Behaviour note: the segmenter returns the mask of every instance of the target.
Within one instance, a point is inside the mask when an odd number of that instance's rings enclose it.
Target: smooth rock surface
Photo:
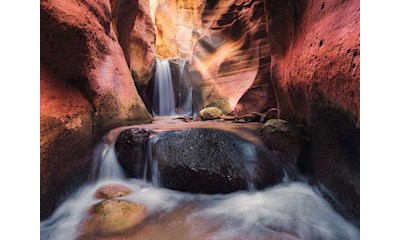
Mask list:
[[[275,94],[270,80],[270,52],[269,39],[266,29],[266,22],[264,10],[264,1],[260,0],[251,1],[232,0],[228,1],[206,1],[202,13],[202,27],[203,33],[194,45],[189,69],[191,77],[195,85],[196,93],[202,101],[204,107],[217,99],[227,99],[229,103],[229,109],[226,113],[241,115],[252,112],[263,112],[272,107],[276,106]]]
[[[199,112],[202,120],[211,120],[219,118],[223,115],[223,113],[219,108],[213,107],[207,107],[203,109]]]
[[[280,163],[270,152],[227,132],[210,129],[188,129],[184,130],[171,131],[160,133],[153,147],[153,158],[157,159],[157,164],[161,186],[172,189],[183,191],[203,193],[226,193],[254,187],[259,189],[268,186],[273,185],[282,181],[283,173]]]
[[[94,197],[100,199],[109,199],[126,196],[132,193],[132,189],[129,188],[121,184],[116,183],[112,183],[110,184],[104,185],[99,188],[94,194]]]
[[[145,218],[146,214],[146,210],[144,206],[140,204],[136,203],[129,202],[124,200],[110,199],[111,200],[105,200],[101,202],[96,204],[89,209],[89,216],[82,222],[81,227],[81,236],[77,239],[82,239],[95,238],[96,235],[100,235],[99,236],[108,234],[117,233],[128,229],[141,222]]]

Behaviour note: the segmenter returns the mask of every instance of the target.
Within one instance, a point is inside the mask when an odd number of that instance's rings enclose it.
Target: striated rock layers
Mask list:
[[[275,96],[270,77],[270,50],[269,41],[266,29],[266,23],[264,11],[264,4],[262,0],[249,1],[239,0],[231,0],[227,1],[206,1],[202,14],[202,34],[194,46],[189,71],[196,90],[195,94],[205,107],[212,105],[224,110],[223,106],[218,106],[218,102],[228,102],[230,107],[223,113],[242,114],[255,111],[263,112],[276,105]]]
[[[151,118],[137,92],[121,48],[118,42],[111,25],[111,10],[110,3],[106,1],[78,1],[42,0],[40,4],[41,22],[41,74],[40,79],[41,93],[41,154],[40,158],[41,172],[41,219],[49,216],[65,195],[87,178],[94,141],[94,137],[115,126],[133,122],[149,122]]]
[[[359,145],[359,122],[360,96],[359,92],[360,76],[360,51],[359,26],[360,8],[358,0],[341,1],[335,0],[297,1],[285,0],[266,0],[266,11],[268,30],[271,46],[271,68],[273,84],[275,88],[281,118],[305,124],[308,126],[311,144],[309,151],[309,161],[306,166],[311,173],[312,182],[322,191],[335,208],[355,222],[359,224],[359,168],[360,164]]]
[[[195,43],[197,41],[203,30],[202,21],[202,9],[204,8],[205,0],[157,0],[157,6],[154,11],[154,21],[156,28],[156,33],[157,37],[156,44],[157,56],[161,58],[190,58],[192,54],[192,50]]]
[[[150,13],[149,0],[136,0],[134,1],[118,0],[111,1],[113,26],[125,56],[127,62],[137,86],[141,94],[145,91],[141,91],[149,82],[153,74],[155,63],[155,50],[156,34],[154,25]]]

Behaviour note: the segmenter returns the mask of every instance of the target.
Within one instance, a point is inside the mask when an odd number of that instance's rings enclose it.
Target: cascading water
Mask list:
[[[181,115],[192,116],[194,116],[193,103],[193,87],[189,80],[189,78],[187,72],[185,68],[187,61],[188,60],[185,60],[180,62],[179,76],[179,106],[178,106],[181,110]]]
[[[185,67],[188,61],[189,60],[180,60],[179,67],[179,84],[178,89],[174,89],[174,87],[170,65],[169,60],[167,59],[157,59],[156,64],[156,68],[154,78],[154,82],[153,105],[152,107],[153,115],[158,116],[172,116],[176,115],[193,116],[195,115],[193,107],[193,87],[190,81],[187,71]],[[179,93],[177,94],[177,103],[175,100],[175,92]]]
[[[354,240],[359,239],[359,229],[348,222],[335,212],[329,204],[308,185],[304,183],[288,181],[263,190],[241,191],[228,194],[207,195],[201,194],[191,194],[157,187],[159,179],[156,157],[152,155],[152,144],[157,143],[157,135],[150,137],[144,178],[149,181],[125,178],[116,158],[114,144],[106,144],[102,142],[97,145],[94,156],[99,158],[97,169],[98,175],[94,183],[84,186],[76,193],[62,204],[49,219],[41,222],[41,239],[63,240],[80,238],[82,231],[82,222],[88,217],[88,208],[103,200],[94,198],[94,194],[99,187],[109,183],[120,183],[132,189],[133,193],[120,199],[143,204],[148,212],[148,218],[133,231],[129,231],[124,239],[141,240],[145,239],[216,240],[245,239],[249,240],[272,239],[298,240],[302,239],[341,240]],[[247,149],[248,154],[252,154],[252,149]]]
[[[168,59],[156,59],[156,68],[154,78],[154,84],[153,107],[153,114],[156,116],[169,116],[176,115],[176,110],[175,97],[170,66]]]

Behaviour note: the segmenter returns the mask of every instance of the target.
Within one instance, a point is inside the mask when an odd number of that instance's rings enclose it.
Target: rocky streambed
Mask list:
[[[180,239],[258,239],[359,239],[359,229],[339,215],[323,197],[305,181],[305,176],[300,173],[299,168],[302,156],[302,145],[306,140],[302,130],[296,126],[282,120],[267,121],[265,125],[258,123],[237,123],[214,121],[197,121],[187,122],[171,118],[157,118],[155,123],[118,128],[110,131],[97,144],[92,166],[93,181],[83,186],[59,207],[51,217],[41,223],[41,239],[155,239],[159,240]],[[276,147],[268,143],[272,138],[273,142],[282,142]],[[294,151],[284,151],[287,146]]]

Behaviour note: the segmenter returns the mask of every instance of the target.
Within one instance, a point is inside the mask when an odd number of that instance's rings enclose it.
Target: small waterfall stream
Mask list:
[[[175,97],[170,66],[168,59],[156,59],[156,67],[154,79],[154,84],[153,107],[153,114],[156,116],[169,116],[176,115],[176,110]]]
[[[172,240],[179,236],[179,240],[201,240],[205,239],[216,240],[244,239],[251,240],[265,239],[266,236],[276,239],[294,240],[307,239],[336,240],[354,240],[359,239],[359,229],[348,222],[344,218],[334,211],[332,207],[306,183],[288,181],[263,190],[240,191],[232,193],[211,195],[203,194],[191,194],[158,187],[157,162],[151,154],[151,143],[157,141],[157,135],[151,137],[148,150],[147,163],[145,168],[144,179],[129,179],[125,177],[117,160],[114,145],[101,142],[97,145],[94,157],[100,156],[97,168],[98,176],[94,182],[84,186],[61,205],[49,219],[41,222],[41,239],[63,240],[68,239],[79,239],[82,221],[88,216],[88,208],[103,200],[94,198],[94,194],[99,187],[109,183],[120,183],[132,189],[133,193],[120,199],[143,204],[149,213],[149,218],[125,239],[139,240],[150,239],[159,239]]]
[[[181,115],[192,116],[194,116],[193,101],[193,87],[190,83],[188,74],[185,68],[187,61],[181,61],[180,63],[179,76],[179,103],[178,107],[180,107],[181,111]],[[185,92],[186,89],[186,94],[182,94]]]
[[[154,116],[174,116],[178,115],[191,116],[195,115],[193,107],[193,88],[188,75],[186,65],[188,60],[181,59],[179,62],[179,76],[177,76],[177,89],[174,89],[174,80],[172,77],[171,69],[169,59],[156,59],[156,68],[154,76],[154,82],[153,103],[152,110]]]

